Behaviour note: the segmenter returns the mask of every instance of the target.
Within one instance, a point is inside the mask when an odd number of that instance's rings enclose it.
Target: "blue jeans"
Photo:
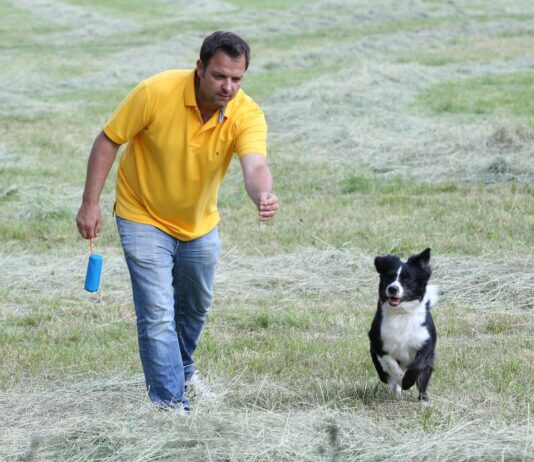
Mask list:
[[[117,225],[131,279],[137,323],[139,350],[149,397],[156,404],[173,406],[180,402],[187,406],[188,402],[184,394],[184,382],[194,371],[193,355],[210,306],[213,299],[213,286],[216,262],[220,253],[220,242],[217,227],[202,237],[189,241],[181,241],[152,226],[133,222],[117,217]]]

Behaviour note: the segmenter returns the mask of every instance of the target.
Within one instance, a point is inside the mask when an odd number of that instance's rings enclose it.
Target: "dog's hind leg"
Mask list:
[[[428,396],[426,392],[427,387],[433,371],[433,367],[428,366],[421,370],[418,376],[416,381],[419,392],[419,400],[424,402],[428,402]]]
[[[413,367],[412,367],[407,370],[402,379],[402,389],[407,390],[413,386],[416,382],[419,376],[421,371],[420,370]]]

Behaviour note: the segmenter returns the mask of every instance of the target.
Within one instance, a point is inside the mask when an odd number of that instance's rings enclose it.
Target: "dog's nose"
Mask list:
[[[389,287],[388,285],[387,291],[388,295],[394,296],[397,295],[398,291],[399,291],[398,287],[394,285],[390,285]]]

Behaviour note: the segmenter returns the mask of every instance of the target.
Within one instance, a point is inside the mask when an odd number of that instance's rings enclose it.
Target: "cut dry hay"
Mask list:
[[[112,461],[188,460],[267,461],[299,460],[306,461],[384,461],[415,460],[470,461],[533,460],[534,435],[530,420],[530,408],[526,406],[522,415],[510,421],[453,403],[438,402],[436,408],[421,408],[413,403],[396,403],[396,426],[385,420],[377,420],[372,409],[353,409],[333,402],[311,408],[275,410],[251,404],[243,405],[239,400],[247,397],[247,389],[236,384],[218,384],[219,388],[231,389],[218,406],[199,403],[191,416],[185,417],[172,412],[161,412],[145,400],[141,377],[133,378],[117,376],[91,380],[69,380],[69,385],[29,383],[19,390],[0,394],[0,410],[3,416],[0,435],[0,458],[7,460],[89,460]],[[414,429],[413,420],[418,420],[423,423]],[[259,390],[248,390],[252,395]]]
[[[363,298],[372,301],[376,294],[378,277],[373,264],[374,256],[348,250],[321,250],[309,248],[294,254],[267,256],[243,255],[233,248],[222,253],[216,278],[216,295],[222,302],[236,298],[242,300],[278,300],[280,308],[284,301],[303,297],[332,296],[339,294],[349,299]],[[533,308],[534,294],[534,263],[529,254],[503,257],[484,256],[480,257],[436,257],[433,261],[434,273],[431,281],[440,287],[441,303],[451,304],[460,308],[474,308],[478,310],[504,310],[508,312]],[[15,296],[46,298],[61,295],[65,303],[85,305],[94,303],[97,298],[91,298],[82,290],[85,273],[87,255],[80,255],[74,259],[70,254],[59,253],[38,255],[27,253],[17,254],[12,251],[0,254],[6,270],[0,273],[0,286]],[[102,293],[94,296],[107,303],[130,303],[129,278],[122,254],[117,248],[102,249],[105,256],[102,280]]]

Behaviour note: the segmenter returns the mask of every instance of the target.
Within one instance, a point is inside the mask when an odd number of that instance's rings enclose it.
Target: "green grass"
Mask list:
[[[270,2],[266,2],[263,0],[229,0],[229,3],[233,4],[240,8],[254,10],[252,11],[262,10],[281,11],[291,8],[297,8],[301,6],[305,6],[307,3],[303,0],[298,0],[290,2],[283,0],[275,0]]]
[[[529,56],[534,38],[532,35],[527,33],[523,34],[518,33],[514,35],[507,34],[482,40],[478,38],[463,39],[452,39],[448,43],[433,47],[429,49],[423,49],[416,53],[397,56],[398,62],[403,63],[417,62],[424,65],[433,66],[444,66],[457,63],[468,62],[503,62],[524,58]]]
[[[60,26],[53,24],[36,14],[32,14],[25,9],[17,7],[11,2],[3,0],[0,3],[0,8],[2,12],[2,22],[0,26],[0,36],[1,46],[3,49],[16,48],[24,48],[30,46],[34,43],[34,38],[41,37],[46,37],[47,34],[66,30],[66,27]]]
[[[172,13],[176,13],[180,7],[168,2],[160,1],[147,2],[142,0],[117,0],[109,1],[101,0],[97,1],[87,0],[67,0],[67,3],[85,8],[89,11],[97,11],[105,15],[119,16],[125,18],[135,18],[140,20],[155,19],[162,19]]]
[[[531,96],[531,90],[534,83],[534,73],[528,72],[520,72],[502,75],[491,75],[475,78],[441,83],[430,88],[422,93],[418,99],[419,106],[430,108],[433,112],[440,114],[461,114],[490,115],[496,112],[502,115],[520,116],[532,123],[534,112],[534,103]]]
[[[235,189],[223,188],[220,204],[223,216],[222,231],[243,241],[242,250],[253,253],[257,251],[266,252],[272,246],[283,252],[293,251],[302,245],[342,247],[346,246],[363,249],[371,254],[387,250],[407,252],[430,245],[440,254],[478,255],[490,252],[501,254],[520,251],[525,246],[534,245],[534,235],[527,223],[532,221],[534,192],[527,186],[512,183],[490,187],[475,185],[417,183],[399,178],[385,180],[370,176],[349,175],[336,181],[337,172],[330,172],[327,165],[308,167],[293,163],[284,173],[274,170],[280,183],[278,187],[285,192],[278,222],[263,239],[263,234],[247,245],[245,236],[257,233],[255,225],[249,217],[254,212],[246,200],[240,184]],[[291,171],[303,173],[298,190],[292,187]],[[318,207],[314,197],[322,197],[322,206]],[[314,172],[322,172],[316,177]]]
[[[275,62],[266,64],[267,70],[250,79],[245,80],[243,88],[247,93],[255,95],[258,102],[268,102],[271,95],[279,91],[320,77],[326,74],[330,74],[342,68],[342,64],[336,65],[318,65],[314,63],[308,63],[305,68],[288,70],[287,68],[281,67]]]

